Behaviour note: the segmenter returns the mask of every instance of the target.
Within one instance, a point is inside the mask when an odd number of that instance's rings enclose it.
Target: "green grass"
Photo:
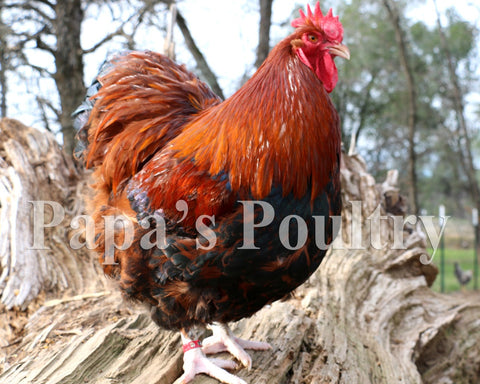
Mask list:
[[[460,290],[460,286],[454,274],[454,263],[455,261],[459,262],[460,266],[463,270],[474,270],[474,249],[465,249],[445,248],[445,292],[452,292]],[[436,291],[440,292],[441,282],[440,284],[442,271],[440,267],[441,261],[441,250],[438,249],[433,262],[439,269],[439,273],[434,283],[432,288]],[[466,286],[467,290],[473,290],[475,277],[473,277],[469,284]],[[432,254],[431,248],[429,251],[430,255]],[[480,283],[480,276],[479,278],[479,285]]]

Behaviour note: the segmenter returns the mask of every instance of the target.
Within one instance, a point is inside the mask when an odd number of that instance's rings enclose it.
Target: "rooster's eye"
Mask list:
[[[309,36],[308,34],[308,40],[313,43],[316,43],[318,41],[318,37],[315,35],[314,34],[310,34]]]

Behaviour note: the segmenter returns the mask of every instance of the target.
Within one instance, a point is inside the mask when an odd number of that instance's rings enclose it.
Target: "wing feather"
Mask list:
[[[102,85],[98,92],[90,98],[95,100],[86,128],[88,132],[88,146],[85,156],[87,167],[98,167],[103,180],[116,194],[118,186],[140,171],[147,161],[173,138],[179,134],[185,124],[201,111],[222,102],[209,87],[183,66],[177,64],[165,56],[152,52],[130,52],[113,59],[109,64],[107,72],[100,76],[98,82]]]

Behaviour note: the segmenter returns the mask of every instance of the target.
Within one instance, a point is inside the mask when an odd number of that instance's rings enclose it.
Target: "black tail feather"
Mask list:
[[[112,58],[109,58],[102,63],[98,74],[87,90],[85,99],[72,114],[72,118],[74,119],[74,127],[77,132],[76,136],[77,140],[74,152],[75,159],[82,161],[85,150],[88,148],[88,123],[91,112],[95,103],[95,99],[93,98],[98,92],[102,86],[102,85],[98,79],[107,73],[113,66],[111,62]],[[128,53],[127,51],[114,56],[122,56]]]

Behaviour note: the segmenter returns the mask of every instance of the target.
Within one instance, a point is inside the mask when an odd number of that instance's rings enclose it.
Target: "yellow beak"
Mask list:
[[[349,50],[345,45],[341,44],[334,44],[336,45],[329,46],[328,49],[331,54],[337,56],[341,57],[348,60],[350,59],[350,54]]]

